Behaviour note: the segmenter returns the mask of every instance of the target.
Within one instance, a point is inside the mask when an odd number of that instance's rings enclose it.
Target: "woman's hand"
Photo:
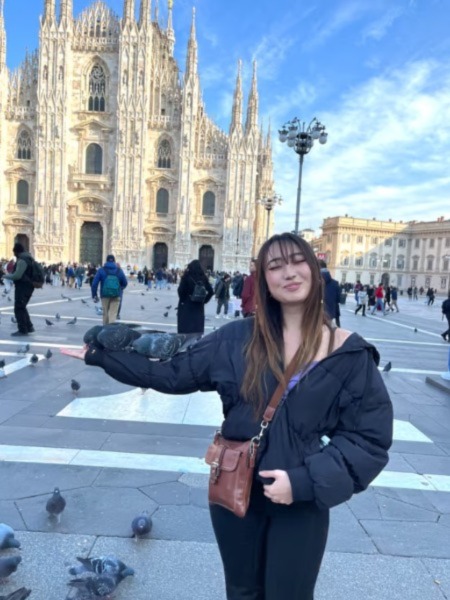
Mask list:
[[[86,353],[88,349],[88,345],[85,345],[80,349],[60,348],[60,353],[75,358],[82,360],[86,359],[85,358]]]
[[[265,471],[259,471],[259,476],[266,478],[273,478],[274,482],[268,485],[264,485],[264,495],[273,502],[279,504],[284,504],[289,505],[293,503],[292,489],[289,477],[286,471],[280,470],[269,470]]]

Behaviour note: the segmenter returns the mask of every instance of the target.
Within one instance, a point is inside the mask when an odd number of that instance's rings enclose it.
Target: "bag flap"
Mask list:
[[[234,450],[225,446],[212,443],[209,447],[205,457],[205,461],[208,465],[213,466],[220,467],[220,470],[231,472],[237,468],[242,452],[238,450]]]

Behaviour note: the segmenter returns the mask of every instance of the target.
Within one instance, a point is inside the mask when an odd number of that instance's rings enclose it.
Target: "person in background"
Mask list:
[[[217,301],[216,319],[220,318],[221,309],[223,306],[224,310],[223,318],[229,319],[228,310],[229,306],[230,294],[230,289],[231,279],[230,275],[226,273],[218,282],[215,291],[215,297]]]
[[[25,251],[24,246],[20,243],[15,243],[13,249],[13,253],[16,258],[15,268],[12,273],[6,273],[3,277],[12,281],[15,287],[14,306],[14,313],[17,321],[18,331],[12,333],[11,336],[26,336],[31,333],[36,332],[27,310],[27,305],[34,291],[34,287],[32,281],[32,265],[33,259],[30,253]]]
[[[194,260],[189,263],[181,278],[178,288],[178,293],[179,299],[177,315],[177,333],[196,333],[203,334],[205,325],[205,306],[210,300],[214,294],[213,290],[199,260]],[[191,300],[196,284],[203,284],[206,291],[206,295],[203,302]]]
[[[325,261],[321,259],[319,263],[321,273],[324,283],[324,295],[323,299],[326,313],[330,319],[335,321],[337,327],[340,327],[340,308],[339,304],[340,300],[340,289],[339,284],[336,280],[332,278]]]
[[[394,312],[394,307],[396,310],[396,312],[399,312],[398,303],[397,305],[398,295],[398,290],[396,287],[392,287],[391,290],[391,304],[390,302],[391,307],[391,311]]]
[[[366,315],[366,309],[368,297],[367,288],[366,286],[363,286],[359,289],[358,294],[358,302],[357,307],[355,311],[355,316],[358,312],[362,307],[362,316],[365,317]]]
[[[448,293],[448,298],[443,302],[442,306],[442,310],[443,318],[445,317],[447,320],[448,327],[446,331],[442,333],[441,334],[442,338],[447,341],[450,342],[450,290]]]
[[[255,303],[255,283],[256,263],[256,259],[252,258],[249,265],[250,273],[248,277],[244,281],[241,295],[242,299],[242,312],[244,319],[255,315],[256,308]]]
[[[122,293],[129,283],[123,271],[116,263],[114,255],[108,255],[105,264],[98,269],[92,284],[91,291],[94,302],[98,301],[97,291],[100,284],[100,294],[103,312],[103,325],[114,323],[116,321]]]

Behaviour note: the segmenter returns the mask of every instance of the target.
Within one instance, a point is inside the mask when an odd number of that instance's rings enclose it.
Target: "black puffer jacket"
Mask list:
[[[291,391],[278,409],[261,450],[259,468],[284,469],[289,475],[295,501],[314,501],[322,508],[334,506],[348,500],[353,493],[363,491],[388,463],[388,450],[392,441],[393,413],[389,397],[377,368],[379,357],[376,349],[356,334],[352,334],[340,348],[321,361]],[[189,350],[164,363],[152,362],[140,355],[91,349],[86,356],[86,364],[102,367],[110,375],[122,383],[172,394],[188,394],[197,390],[218,392],[222,399],[225,420],[222,427],[223,435],[231,439],[244,440],[258,434],[260,419],[255,418],[252,407],[239,395],[245,368],[243,348],[251,333],[254,319],[250,318],[231,323],[208,335]],[[266,377],[268,402],[276,386],[274,376],[270,374]],[[331,439],[330,443],[322,448],[321,439],[324,435]]]

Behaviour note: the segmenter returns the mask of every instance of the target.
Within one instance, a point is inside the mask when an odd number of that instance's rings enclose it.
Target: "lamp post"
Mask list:
[[[325,126],[314,117],[307,127],[305,121],[300,121],[296,116],[292,121],[286,122],[279,131],[279,139],[282,143],[286,142],[289,147],[293,148],[295,152],[299,155],[299,172],[296,209],[295,226],[295,232],[298,236],[299,228],[299,221],[301,196],[302,174],[304,156],[309,153],[317,139],[321,145],[326,144],[328,135],[325,130]]]
[[[266,241],[269,237],[270,214],[276,205],[282,205],[282,197],[274,192],[273,196],[264,197],[258,200],[257,203],[263,206],[267,212],[266,236]]]

